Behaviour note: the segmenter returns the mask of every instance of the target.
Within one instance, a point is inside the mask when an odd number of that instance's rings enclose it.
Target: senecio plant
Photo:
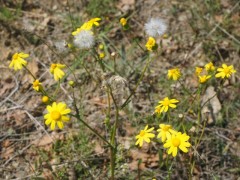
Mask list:
[[[73,92],[73,100],[72,105],[68,105],[64,102],[60,102],[55,95],[51,95],[44,87],[43,83],[31,73],[27,66],[27,60],[30,55],[22,52],[13,54],[9,67],[16,71],[24,69],[33,77],[32,88],[37,92],[42,94],[42,102],[46,104],[46,114],[44,115],[45,125],[50,127],[51,130],[55,130],[56,128],[63,129],[66,123],[70,121],[70,117],[76,118],[94,133],[98,137],[105,142],[110,151],[110,166],[109,170],[111,179],[115,179],[115,174],[116,156],[119,144],[116,137],[116,133],[119,126],[119,111],[126,107],[135,93],[147,69],[154,58],[154,55],[158,55],[159,48],[158,41],[165,37],[165,33],[167,29],[167,25],[162,19],[156,18],[151,18],[145,25],[146,39],[145,50],[141,45],[141,49],[148,54],[148,58],[142,70],[141,75],[135,87],[124,102],[119,101],[114,92],[114,84],[122,85],[126,83],[125,79],[117,75],[110,78],[104,85],[108,100],[108,107],[106,111],[106,122],[110,136],[102,136],[87,123],[84,120],[77,106],[75,97]],[[181,70],[177,67],[168,70],[166,78],[173,83],[179,83],[183,90],[187,92],[193,99],[197,101],[199,106],[198,111],[198,119],[197,128],[199,133],[201,127],[201,134],[193,140],[188,134],[185,121],[182,121],[178,127],[174,127],[173,114],[175,110],[181,102],[181,99],[177,97],[165,97],[159,101],[154,110],[154,115],[159,119],[166,120],[166,122],[158,124],[157,122],[151,125],[145,125],[145,128],[136,135],[136,140],[135,145],[141,148],[146,143],[157,142],[160,148],[160,144],[163,143],[163,149],[167,149],[168,159],[172,156],[173,160],[178,155],[180,151],[184,153],[191,153],[193,148],[195,151],[201,140],[204,131],[205,125],[201,126],[201,110],[205,104],[201,106],[200,96],[207,82],[213,78],[224,79],[230,78],[236,71],[232,65],[222,64],[222,67],[216,68],[212,62],[208,62],[204,67],[196,67],[194,74],[198,78],[199,86],[195,92],[190,92],[184,85]],[[105,57],[104,45],[99,43],[96,47],[96,40],[98,35],[96,27],[100,26],[101,18],[94,18],[88,21],[71,33],[72,38],[72,42],[57,43],[57,47],[64,49],[62,46],[66,46],[71,53],[77,58],[76,54],[83,52],[88,52],[99,64],[103,72],[110,71],[103,60]],[[65,70],[70,69],[70,72],[74,73],[66,64],[55,62],[49,66],[49,71],[54,79],[57,83],[59,88],[61,81],[66,75]],[[124,31],[132,31],[127,18],[121,18],[119,21]],[[115,114],[114,124],[110,126],[110,112],[112,109],[111,101],[113,103]],[[194,159],[189,155],[191,167],[191,173],[194,167]],[[71,80],[69,84],[73,89],[77,86],[76,82]],[[86,72],[92,77],[86,66],[83,66]],[[117,74],[115,63],[113,72]],[[115,53],[110,55],[115,57]],[[160,127],[155,131],[155,127]],[[172,165],[168,165],[169,170]],[[184,111],[182,117],[184,120]]]

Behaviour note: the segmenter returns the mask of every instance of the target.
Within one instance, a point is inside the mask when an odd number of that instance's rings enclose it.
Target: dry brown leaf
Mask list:
[[[32,74],[36,77],[37,77],[37,73],[39,69],[38,66],[37,62],[36,61],[32,61],[28,63],[28,68]],[[33,77],[30,75],[29,76],[31,82],[34,81]]]
[[[203,107],[201,112],[203,117],[203,118],[208,120],[208,124],[210,124],[214,123],[215,120],[219,113],[221,109],[221,104],[217,96],[213,86],[209,86],[206,90],[206,91],[202,98],[202,102],[201,104]]]

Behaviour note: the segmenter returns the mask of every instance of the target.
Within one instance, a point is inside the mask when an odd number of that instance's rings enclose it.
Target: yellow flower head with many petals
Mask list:
[[[69,109],[65,107],[67,107],[65,103],[60,102],[60,103],[53,102],[52,106],[48,105],[47,108],[48,113],[45,116],[44,114],[45,123],[46,125],[50,125],[50,129],[53,130],[55,129],[56,123],[59,128],[59,129],[63,129],[64,125],[63,122],[67,122],[69,121],[69,117],[67,115],[72,111]]]
[[[42,87],[41,83],[42,84],[41,82],[40,84],[40,81],[36,79],[32,84],[33,84],[33,89],[38,92],[39,92]]]
[[[20,70],[24,67],[22,66],[26,66],[27,65],[27,61],[26,61],[23,59],[29,57],[29,54],[27,54],[20,52],[22,53],[16,53],[12,56],[12,60],[9,66],[11,68],[13,67],[15,71]]]
[[[203,84],[204,83],[209,79],[211,78],[211,75],[204,75],[202,76],[198,76],[199,78],[199,83]]]
[[[168,70],[168,79],[173,79],[174,81],[178,80],[181,76],[180,70],[177,68],[173,69]]]
[[[212,62],[207,63],[205,66],[204,66],[206,71],[209,72],[210,71],[214,71],[215,69],[215,67]]]
[[[65,74],[61,69],[67,67],[65,65],[61,64],[52,64],[50,68],[50,72],[54,75],[54,79],[57,81],[61,79]]]
[[[163,112],[167,112],[170,106],[172,108],[176,108],[175,102],[176,103],[180,102],[179,101],[175,99],[170,99],[167,97],[166,96],[163,100],[159,101],[159,105],[155,107],[155,113],[159,114]]]
[[[123,26],[125,26],[127,24],[127,20],[125,18],[121,18],[120,20],[120,24]]]
[[[159,127],[161,127],[157,130],[159,133],[157,137],[157,138],[161,138],[162,142],[164,142],[171,137],[171,134],[178,133],[174,130],[173,130],[171,125],[160,124]]]
[[[196,67],[195,70],[195,74],[198,76],[202,73],[203,69],[204,68],[198,67]]]
[[[147,50],[151,51],[156,49],[157,47],[157,45],[155,39],[153,37],[149,37],[149,38],[145,46],[147,49]]]
[[[73,32],[72,33],[73,36],[77,35],[77,34],[83,30],[91,30],[93,26],[93,25],[98,26],[100,25],[98,21],[102,20],[100,19],[102,18],[94,18],[86,22],[79,28],[78,28]]]
[[[141,148],[143,144],[143,140],[144,141],[148,143],[150,143],[151,140],[149,139],[155,137],[155,134],[151,133],[150,132],[154,130],[154,127],[149,129],[148,130],[148,125],[146,125],[146,126],[143,131],[142,129],[140,132],[136,137],[137,141],[136,141],[135,145],[138,145],[138,143]]]
[[[183,135],[181,132],[177,132],[177,133],[172,134],[170,138],[168,139],[167,140],[165,144],[164,143],[164,148],[169,148],[167,153],[172,155],[174,158],[177,154],[178,150],[178,148],[185,153],[189,152],[187,148],[191,146],[191,145],[188,141],[190,137],[186,134],[184,133]]]
[[[234,73],[236,73],[236,71],[233,66],[234,65],[227,66],[226,64],[222,64],[222,68],[218,68],[217,70],[218,72],[215,76],[216,78],[220,78],[225,79],[223,78],[228,78]]]

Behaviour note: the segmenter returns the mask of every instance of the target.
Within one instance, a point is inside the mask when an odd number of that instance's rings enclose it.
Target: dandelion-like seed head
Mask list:
[[[74,37],[74,41],[73,41],[76,47],[80,48],[81,49],[90,49],[94,44],[94,36],[92,31],[87,30],[83,30],[81,31],[76,35]]]
[[[154,37],[160,36],[164,34],[167,29],[167,26],[163,20],[159,18],[152,18],[145,24],[144,28],[145,27],[146,34],[149,36]]]

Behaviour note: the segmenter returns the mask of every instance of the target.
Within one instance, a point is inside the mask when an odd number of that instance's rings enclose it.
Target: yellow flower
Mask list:
[[[160,124],[159,127],[161,127],[157,130],[159,133],[157,137],[157,138],[161,138],[162,142],[164,142],[172,136],[170,135],[177,132],[171,128],[173,127],[170,125]]]
[[[104,48],[104,45],[103,44],[99,44],[98,48],[101,50],[105,49]]]
[[[175,102],[176,103],[180,102],[179,101],[175,99],[170,99],[167,97],[166,97],[161,101],[159,101],[159,105],[155,107],[155,113],[161,113],[164,112],[162,111],[167,112],[170,106],[172,108],[176,108]]]
[[[54,75],[54,79],[57,81],[61,79],[65,74],[61,69],[65,67],[65,65],[61,64],[52,64],[50,70],[50,72]]]
[[[100,59],[102,59],[106,56],[105,55],[104,53],[100,53],[99,56]]]
[[[42,98],[42,102],[45,103],[47,103],[49,101],[49,97],[47,96],[43,96]]]
[[[236,72],[236,71],[233,66],[234,65],[227,66],[226,64],[222,64],[222,68],[219,68],[217,69],[218,73],[214,76],[217,78],[221,78],[219,77],[224,78],[226,78],[224,77],[228,78],[232,75],[231,74]]]
[[[100,25],[98,21],[102,20],[100,19],[102,18],[94,18],[92,19],[87,22],[89,26],[93,27],[92,26],[94,25],[98,27]]]
[[[174,81],[178,80],[181,76],[180,70],[177,68],[173,69],[168,70],[168,79],[173,79]]]
[[[195,73],[198,77],[200,75],[203,70],[204,69],[200,67],[196,67],[195,69]]]
[[[157,45],[155,39],[153,37],[149,37],[148,41],[145,46],[147,49],[147,50],[151,51],[156,49],[157,47]]]
[[[168,139],[167,140],[165,144],[164,143],[164,148],[169,148],[167,153],[172,155],[174,158],[177,154],[178,150],[178,148],[184,152],[185,153],[189,152],[187,148],[191,146],[191,145],[188,141],[190,137],[184,133],[183,135],[181,132],[177,132],[177,133],[170,135],[172,136]]]
[[[13,67],[15,71],[19,70],[23,68],[24,65],[25,67],[27,63],[28,62],[23,59],[29,57],[29,54],[27,54],[20,52],[22,53],[16,53],[12,56],[12,60],[9,66],[9,68],[12,68]]]
[[[75,82],[71,80],[67,83],[72,87],[76,86],[75,85]]]
[[[43,83],[38,82],[40,81],[36,79],[32,84],[33,84],[33,89],[38,92],[39,92],[42,87],[41,83],[42,84]]]
[[[73,32],[72,33],[73,36],[77,35],[77,34],[83,30],[91,30],[93,26],[93,25],[98,26],[99,26],[99,22],[97,22],[101,20],[101,18],[94,18],[86,22],[79,28],[78,28]]]
[[[142,129],[140,132],[136,137],[137,141],[136,141],[135,145],[138,145],[138,143],[141,148],[143,144],[143,141],[147,141],[145,142],[150,143],[151,140],[149,139],[155,137],[155,134],[151,133],[150,132],[154,130],[154,127],[149,129],[148,130],[148,125],[146,125],[146,126],[143,131]]]
[[[57,104],[56,102],[53,102],[52,106],[48,105],[47,108],[48,113],[45,116],[44,114],[45,124],[48,125],[50,124],[50,129],[53,130],[55,129],[56,122],[59,128],[62,129],[64,126],[63,122],[65,122],[69,121],[69,117],[66,115],[68,114],[72,111],[71,110],[66,108],[66,104],[61,102]]]
[[[210,72],[208,71],[214,71],[215,69],[215,67],[212,62],[207,63],[205,66],[204,66],[206,71]]]
[[[125,18],[121,18],[120,20],[120,24],[123,26],[125,26],[127,24],[127,20]]]
[[[199,77],[199,83],[203,83],[202,84],[206,82],[210,77],[211,79],[211,75],[205,75],[201,76],[197,76]]]

